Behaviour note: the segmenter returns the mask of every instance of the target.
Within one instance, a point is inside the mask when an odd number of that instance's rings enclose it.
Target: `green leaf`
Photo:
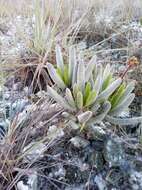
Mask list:
[[[77,97],[77,93],[79,92],[79,88],[77,84],[75,83],[73,86],[73,95],[76,100]]]
[[[77,73],[78,67],[77,62],[77,58],[75,49],[74,49],[73,53],[72,57],[73,55],[73,65],[72,78],[72,87],[77,81]]]
[[[80,57],[80,61],[78,65],[77,76],[77,83],[79,87],[82,92],[84,91],[85,83],[85,66],[83,61]]]
[[[79,124],[76,122],[72,120],[69,120],[67,124],[67,126],[71,127],[70,128],[74,130],[78,130],[80,128],[80,124]]]
[[[97,57],[95,54],[92,59],[91,59],[87,65],[86,69],[85,70],[85,81],[87,82],[90,78],[94,69],[96,65],[96,61]]]
[[[111,73],[111,68],[110,64],[107,64],[104,70],[103,75],[103,80],[105,81],[107,78]]]
[[[86,126],[86,124],[84,123],[82,124],[81,124],[80,128],[80,132],[82,132]]]
[[[70,84],[69,74],[68,69],[68,65],[66,65],[68,64],[64,65],[64,75],[63,76],[64,82],[68,87]]]
[[[96,91],[95,90],[91,92],[90,93],[86,101],[86,102],[85,106],[89,106],[94,103],[94,102],[96,98]]]
[[[89,82],[88,81],[85,87],[84,98],[83,102],[84,100],[84,106],[85,104],[87,99],[91,91],[91,83]]]
[[[135,96],[134,93],[129,94],[131,95],[125,97],[125,99],[111,110],[110,114],[113,115],[118,115],[123,111],[127,109],[134,99]]]
[[[116,91],[109,100],[111,104],[111,108],[113,109],[115,107],[119,104],[119,101],[123,95],[125,91],[125,85],[123,82],[118,88]]]
[[[91,111],[95,114],[98,110],[100,108],[100,104],[97,102],[91,107]]]
[[[119,105],[127,96],[129,96],[134,89],[135,87],[135,82],[133,81],[129,83],[125,89],[125,91],[123,95],[121,97],[119,101]]]
[[[109,101],[107,101],[103,103],[102,107],[102,111],[97,115],[96,115],[93,117],[88,121],[88,125],[89,125],[101,122],[106,116],[110,109],[111,109],[111,105]]]
[[[102,85],[102,65],[98,65],[98,73],[94,84],[93,89],[95,89],[96,93],[96,96],[98,96],[99,93],[101,89]],[[97,97],[96,97],[96,98],[97,98]]]
[[[67,88],[66,91],[66,96],[65,94],[66,99],[69,104],[70,105],[74,108],[76,109],[76,107],[74,99],[71,92],[69,88]]]
[[[121,126],[125,125],[123,126],[130,125],[134,125],[142,122],[142,117],[138,117],[128,118],[124,118],[114,117],[107,115],[105,119],[109,122],[116,125],[121,125],[119,126],[123,125]]]
[[[81,109],[83,108],[83,95],[81,91],[80,90],[77,94],[77,96],[76,103],[78,108]]]
[[[102,91],[103,91],[108,87],[112,80],[112,74],[109,74],[108,76],[103,83],[102,87]]]
[[[47,87],[47,91],[50,97],[52,98],[65,109],[71,111],[75,111],[75,109],[71,107],[65,99],[55,91],[52,87],[48,86]]]
[[[119,87],[122,81],[122,80],[123,79],[119,78],[117,79],[110,84],[105,90],[101,92],[98,98],[98,100],[104,99],[108,99],[110,95],[112,95],[115,90]]]
[[[71,81],[73,77],[73,73],[74,67],[76,63],[75,50],[75,49],[72,45],[69,49],[69,77]]]
[[[57,71],[52,64],[48,63],[47,66],[48,71],[50,76],[55,83],[55,85],[56,83],[58,87],[62,89],[64,89],[66,86],[64,82],[61,78],[57,73]]]
[[[58,45],[56,45],[56,50],[55,48],[56,52],[56,56],[57,68],[60,68],[62,72],[64,71],[64,67],[63,58],[61,50],[61,47]]]
[[[58,75],[59,75],[62,80],[63,80],[63,74],[61,69],[59,68],[57,68],[56,71]]]

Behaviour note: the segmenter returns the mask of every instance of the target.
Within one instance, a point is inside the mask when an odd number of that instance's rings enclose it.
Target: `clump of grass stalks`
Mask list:
[[[32,36],[29,36],[29,44],[26,48],[28,52],[28,54],[23,54],[21,58],[23,58],[20,60],[24,60],[25,66],[27,65],[27,67],[23,69],[23,68],[20,70],[24,70],[25,75],[25,79],[31,88],[40,90],[42,89],[46,90],[45,86],[51,83],[51,81],[48,75],[47,71],[44,67],[45,63],[49,62],[53,64],[55,63],[55,55],[54,48],[57,43],[58,43],[63,47],[61,48],[65,48],[70,44],[71,44],[73,40],[72,41],[73,36],[70,40],[69,35],[73,29],[70,24],[71,23],[63,25],[61,14],[62,14],[61,2],[56,2],[57,9],[56,14],[57,15],[53,18],[50,14],[50,10],[48,6],[50,7],[51,3],[43,1],[36,0],[33,5],[33,17]],[[25,39],[28,39],[27,35]],[[38,90],[34,90],[32,91],[36,91]],[[29,63],[30,66],[28,66]]]
[[[50,105],[50,102],[45,101],[43,104],[42,101],[39,101],[31,106],[32,114],[28,113],[26,117],[23,116],[22,119],[18,114],[13,120],[10,124],[7,132],[2,140],[0,140],[0,179],[1,183],[0,185],[0,189],[5,190],[7,190],[16,189],[16,185],[22,176],[26,175],[29,171],[33,169],[33,164],[36,171],[40,170],[38,160],[36,159],[29,162],[25,162],[24,160],[30,151],[32,151],[32,148],[38,147],[39,143],[43,143],[46,147],[44,151],[46,151],[52,146],[57,143],[55,139],[50,140],[47,136],[48,127],[52,122],[53,118],[59,117],[60,113],[60,109],[55,106],[54,108],[52,105],[51,109],[49,109]],[[29,148],[24,151],[23,152],[24,147],[28,146],[33,141],[33,145]],[[43,121],[44,119],[43,125],[40,125],[41,121]],[[37,104],[37,109],[36,107]]]
[[[5,18],[3,17],[7,17],[16,16],[18,14],[27,15],[31,8],[30,4],[31,6],[31,2],[28,0],[13,0],[15,1],[11,0],[0,0],[0,17]]]

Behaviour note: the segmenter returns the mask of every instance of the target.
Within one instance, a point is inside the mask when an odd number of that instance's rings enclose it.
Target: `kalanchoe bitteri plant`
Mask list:
[[[63,57],[61,51],[61,49],[58,45],[56,48],[56,58],[57,66],[55,67],[49,63],[47,66],[50,76],[57,86],[61,91],[60,95],[53,87],[48,86],[47,89],[50,96],[58,103],[63,107],[65,111],[63,114],[71,124],[78,124],[82,129],[86,126],[96,123],[100,122],[104,119],[108,120],[113,123],[120,124],[126,124],[124,119],[117,118],[124,110],[128,108],[135,96],[132,92],[134,88],[134,83],[132,82],[128,84],[125,83],[122,78],[115,79],[113,76],[112,70],[109,64],[103,69],[102,65],[96,64],[96,57],[95,55],[86,66],[83,60],[80,56],[77,57],[76,53],[75,48],[71,47],[69,51],[69,59],[68,63],[64,64]],[[142,118],[127,119],[127,124],[131,123],[141,122]]]

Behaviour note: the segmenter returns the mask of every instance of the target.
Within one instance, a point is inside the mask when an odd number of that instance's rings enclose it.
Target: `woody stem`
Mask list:
[[[131,67],[131,65],[128,65],[128,66],[121,76],[122,80],[126,74]]]

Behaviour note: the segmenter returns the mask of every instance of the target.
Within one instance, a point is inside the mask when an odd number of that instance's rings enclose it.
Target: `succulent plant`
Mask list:
[[[53,80],[58,87],[58,88],[62,89],[62,93],[58,93],[53,87],[48,86],[47,88],[49,96],[52,98],[63,107],[65,111],[63,114],[68,120],[72,120],[72,124],[78,123],[81,127],[82,130],[85,126],[100,122],[104,119],[106,119],[114,123],[116,122],[118,125],[118,118],[114,117],[119,115],[123,111],[128,108],[135,96],[132,92],[134,88],[134,83],[132,82],[128,84],[125,83],[122,78],[114,78],[113,74],[112,69],[109,64],[103,69],[102,65],[96,64],[96,57],[95,55],[86,66],[84,62],[79,56],[77,57],[75,49],[71,46],[69,53],[69,63],[64,64],[60,46],[57,46],[56,49],[57,68],[55,68],[49,63],[47,66],[50,75]],[[140,122],[142,118],[134,118],[129,120],[129,122]],[[119,121],[121,120],[119,117]]]

